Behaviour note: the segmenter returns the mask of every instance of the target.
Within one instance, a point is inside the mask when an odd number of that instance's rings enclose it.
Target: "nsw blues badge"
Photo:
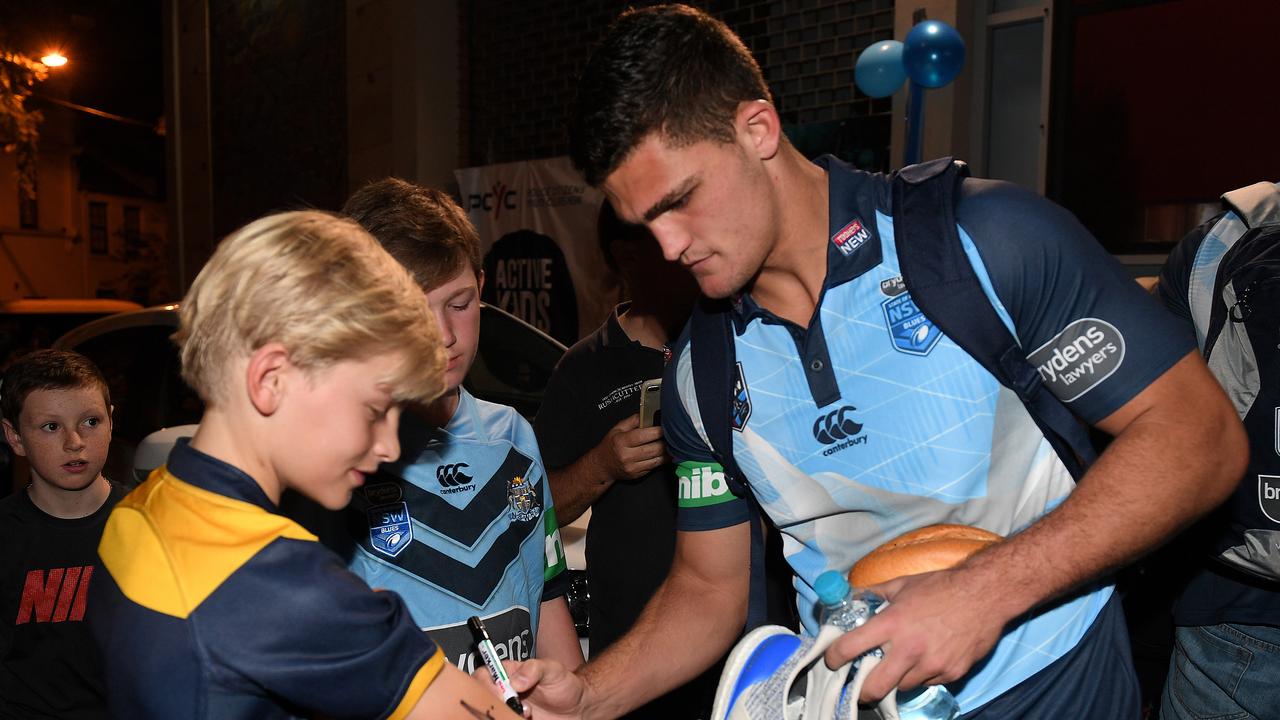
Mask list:
[[[899,277],[881,283],[881,291],[890,297],[882,303],[882,309],[892,344],[897,351],[908,354],[923,356],[929,354],[942,336],[941,332],[917,307]]]
[[[533,520],[538,517],[540,508],[535,490],[529,482],[518,474],[508,483],[508,501],[510,517],[513,522],[524,522]]]
[[[412,543],[412,527],[406,502],[404,501],[371,507],[367,512],[371,545],[374,550],[389,557],[395,557]]]
[[[741,362],[737,362],[733,390],[731,414],[731,425],[734,431],[742,432],[750,417],[752,408],[749,392]]]

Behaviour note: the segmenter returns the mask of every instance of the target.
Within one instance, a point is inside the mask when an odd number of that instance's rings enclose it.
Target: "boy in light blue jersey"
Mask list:
[[[1077,485],[1018,398],[916,307],[900,270],[890,181],[824,158],[812,163],[788,143],[757,63],[728,27],[699,10],[670,4],[626,12],[613,26],[585,69],[571,126],[573,160],[590,184],[601,187],[623,220],[646,224],[667,257],[685,264],[707,297],[728,301],[735,355],[732,422],[732,454],[753,497],[782,534],[806,631],[815,631],[813,582],[824,570],[846,571],[862,554],[906,531],[941,522],[978,526],[1010,537],[953,568],[878,585],[889,607],[827,649],[827,665],[837,668],[879,646],[885,657],[863,684],[861,700],[876,701],[893,689],[948,683],[967,718],[1132,717],[1139,709],[1123,621],[1104,576],[1157,544],[1226,496],[1243,459],[1244,437],[1227,401],[1194,351],[1193,341],[1137,287],[1070,215],[1042,198],[1004,183],[970,180],[959,187],[957,205],[935,211],[958,226],[958,239],[985,296],[955,301],[989,304],[1052,392],[1074,414],[1117,438]],[[736,640],[747,616],[750,505],[734,495],[699,409],[693,369],[706,358],[684,341],[677,346],[663,382],[663,433],[680,475],[677,552],[669,576],[629,633],[575,674],[536,660],[512,671],[513,682],[537,711],[592,718],[617,716],[697,672]]]
[[[350,552],[350,568],[373,586],[397,591],[406,601],[415,620],[462,670],[471,672],[479,662],[466,620],[473,615],[482,617],[501,659],[524,660],[536,654],[575,667],[582,662],[581,649],[564,595],[567,585],[566,567],[550,491],[532,427],[513,408],[476,399],[461,385],[476,356],[479,339],[480,293],[483,284],[478,235],[461,209],[446,194],[389,177],[360,189],[349,199],[343,211],[362,225],[416,278],[440,327],[447,355],[444,395],[428,405],[410,406],[400,425],[401,459],[384,465],[348,507],[348,525],[354,545]]]

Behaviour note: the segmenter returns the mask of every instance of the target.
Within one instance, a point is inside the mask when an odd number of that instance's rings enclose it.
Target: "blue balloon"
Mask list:
[[[954,80],[963,67],[965,56],[965,44],[959,33],[948,24],[935,20],[928,20],[918,24],[908,33],[902,55],[902,60],[908,75],[915,83],[928,88],[941,88]]]
[[[873,98],[880,98],[890,96],[902,86],[907,76],[903,61],[904,46],[902,42],[891,40],[877,43],[864,49],[856,61],[854,74],[855,84],[864,94]]]

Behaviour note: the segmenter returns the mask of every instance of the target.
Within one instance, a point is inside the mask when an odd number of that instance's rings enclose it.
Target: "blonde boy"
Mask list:
[[[119,504],[109,519],[99,550],[106,573],[94,586],[97,641],[108,661],[105,677],[113,716],[134,718],[270,718],[320,714],[340,717],[403,718],[502,716],[508,712],[489,691],[446,664],[438,648],[414,626],[398,595],[373,592],[300,526],[276,513],[282,491],[292,489],[330,509],[340,509],[378,464],[399,456],[396,434],[401,402],[439,395],[443,364],[438,332],[425,317],[425,300],[408,275],[356,224],[318,211],[280,213],[252,222],[223,241],[191,287],[181,309],[182,324],[174,339],[181,347],[184,378],[207,405],[197,435],[174,448],[168,462]]]

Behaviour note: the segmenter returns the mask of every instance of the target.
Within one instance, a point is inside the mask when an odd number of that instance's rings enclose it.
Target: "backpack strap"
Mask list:
[[[1221,196],[1223,203],[1232,210],[1251,228],[1266,224],[1280,223],[1280,189],[1272,182],[1260,182],[1249,186],[1228,192]]]
[[[732,395],[736,356],[731,310],[727,302],[702,299],[694,309],[690,318],[690,347],[694,385],[701,419],[713,453],[724,470],[727,484],[733,493],[747,499],[750,507],[750,573],[747,620],[744,633],[769,622],[769,588],[767,579],[763,511],[734,458],[732,438]]]
[[[963,249],[956,226],[955,205],[961,183],[968,174],[967,166],[948,157],[903,168],[892,178],[892,203],[895,241],[902,278],[914,302],[923,314],[1005,386],[1015,392],[1073,477],[1079,480],[1096,455],[1085,428],[1060,400],[1048,390],[1038,372],[995,311]]]

